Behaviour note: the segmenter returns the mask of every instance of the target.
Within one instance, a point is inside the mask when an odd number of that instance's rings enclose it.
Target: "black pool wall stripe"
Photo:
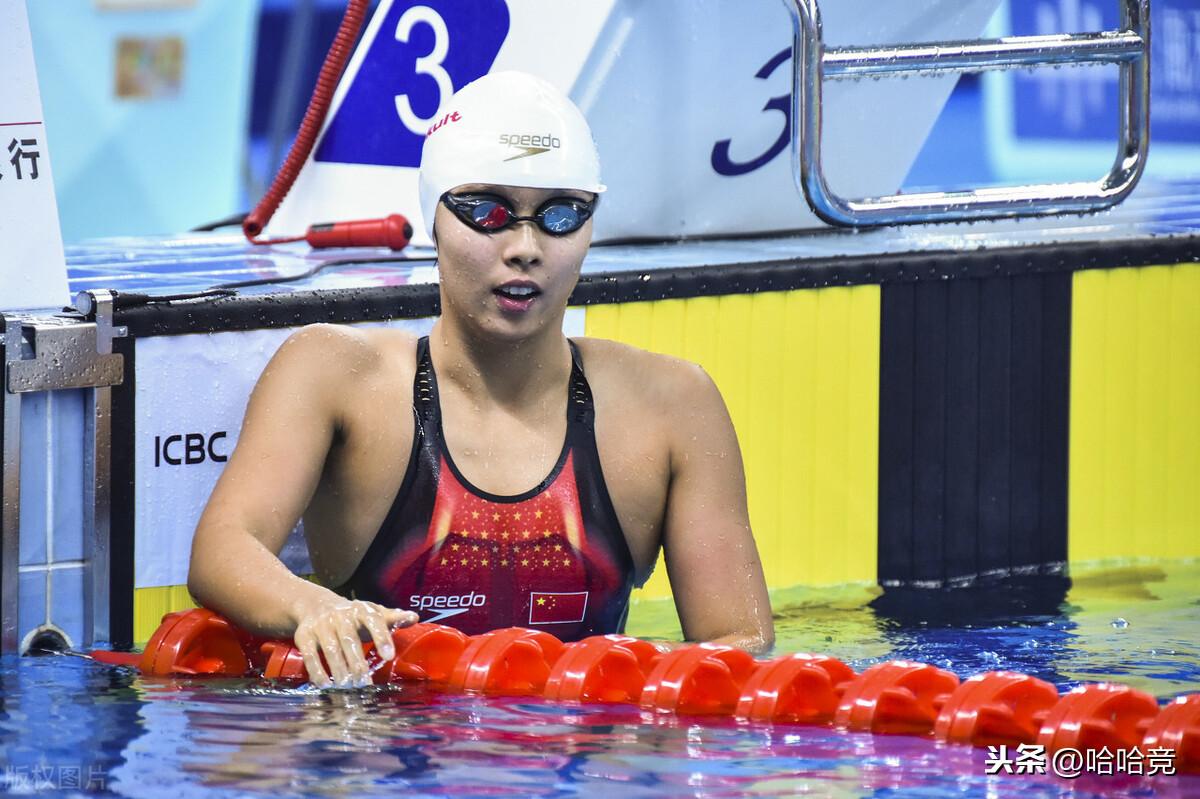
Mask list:
[[[135,342],[129,338],[116,338],[113,343],[113,351],[123,356],[123,383],[112,390],[111,418],[111,479],[109,605],[110,636],[112,647],[120,649],[132,647],[134,642],[135,530],[135,432],[134,416],[136,392],[135,375]]]
[[[1067,556],[1067,467],[1070,348],[1071,272],[1047,272],[973,279],[883,284],[881,300],[879,475],[879,580],[882,585],[940,585],[1029,568],[1056,568]]]

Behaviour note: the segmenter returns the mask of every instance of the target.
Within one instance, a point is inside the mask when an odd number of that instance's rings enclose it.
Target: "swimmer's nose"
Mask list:
[[[538,266],[542,261],[542,253],[540,237],[534,222],[524,221],[518,223],[505,233],[505,242],[504,259],[506,264],[516,268],[526,269]]]

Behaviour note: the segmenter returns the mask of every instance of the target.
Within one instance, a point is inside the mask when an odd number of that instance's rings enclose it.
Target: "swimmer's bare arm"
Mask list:
[[[239,625],[260,635],[294,637],[314,683],[365,679],[367,671],[359,636],[365,630],[385,657],[392,650],[388,625],[414,623],[412,613],[349,600],[295,575],[276,557],[319,484],[327,455],[342,420],[348,380],[368,371],[360,361],[371,356],[356,332],[329,326],[312,326],[293,335],[272,358],[251,395],[239,440],[205,508],[194,537],[188,587],[198,602],[224,614]],[[316,654],[323,653],[332,673],[327,675]]]
[[[735,645],[753,652],[765,652],[774,644],[773,621],[762,566],[749,524],[743,464],[734,427],[716,385],[698,366],[672,360],[670,368],[663,372],[672,402],[667,415],[671,448],[671,474],[663,532],[664,557],[685,639]]]

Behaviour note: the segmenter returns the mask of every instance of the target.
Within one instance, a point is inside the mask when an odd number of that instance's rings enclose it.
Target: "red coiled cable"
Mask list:
[[[336,88],[362,27],[370,0],[350,0],[332,45],[320,70],[314,91],[296,137],[283,164],[277,173],[269,189],[252,212],[244,220],[242,226],[247,239],[254,244],[275,244],[305,240],[305,236],[263,240],[257,239],[289,191],[311,151],[326,116]]]

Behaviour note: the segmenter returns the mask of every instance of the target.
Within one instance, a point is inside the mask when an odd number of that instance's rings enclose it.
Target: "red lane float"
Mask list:
[[[564,649],[563,643],[548,633],[513,627],[473,636],[455,665],[446,683],[453,690],[477,691],[506,696],[541,695],[552,667]]]
[[[592,637],[566,645],[547,679],[543,695],[548,699],[585,702],[638,703],[649,673],[654,665],[663,655],[663,651],[648,642],[622,635],[606,635]]]
[[[163,676],[174,674],[244,676],[261,665],[259,658],[251,659],[249,652],[256,650],[258,641],[251,635],[235,627],[226,619],[207,609],[200,608],[187,611],[167,614],[145,648],[139,667],[144,674]]]
[[[852,669],[840,661],[830,657],[797,653],[762,664],[745,683],[736,709],[736,716],[753,721],[785,722],[807,724],[824,724],[833,721],[845,685],[856,677]]]
[[[381,663],[372,643],[362,645],[377,684],[422,681],[441,689],[515,696],[540,695],[556,701],[629,703],[660,712],[694,715],[733,715],[750,721],[830,725],[872,733],[934,735],[941,741],[986,746],[1038,743],[1051,753],[1068,747],[1079,751],[1172,749],[1177,771],[1200,773],[1200,693],[1179,698],[1160,710],[1152,695],[1112,683],[1081,686],[1061,697],[1050,683],[1014,672],[989,672],[960,682],[954,674],[926,664],[900,660],[878,664],[857,675],[845,664],[831,657],[797,654],[759,663],[743,650],[712,644],[690,645],[667,651],[651,643],[621,635],[596,636],[566,645],[546,632],[511,627],[471,637],[443,625],[423,623],[392,631],[395,657]],[[264,676],[271,679],[308,680],[304,660],[291,642],[257,639],[207,609],[167,614],[140,656],[96,651],[92,656],[108,664],[135,665],[146,675]]]
[[[1061,698],[1047,714],[1042,723],[1037,742],[1051,752],[1069,748],[1081,751],[1098,750],[1107,747],[1110,751],[1133,748],[1140,743],[1151,721],[1160,712],[1156,700],[1150,695],[1127,686],[1110,683],[1100,683],[1077,687]]]
[[[392,631],[392,639],[396,656],[374,673],[376,684],[396,683],[406,680],[425,680],[435,684],[446,684],[470,642],[468,636],[456,629],[441,625],[426,623],[420,623]]]
[[[942,706],[959,685],[957,675],[927,664],[899,660],[873,665],[845,687],[835,718],[838,725],[851,730],[884,734],[925,734],[932,731]]]
[[[306,681],[309,677],[300,652],[293,644],[285,641],[270,641],[261,645],[261,652],[266,658],[266,663],[263,670],[263,678],[277,680],[297,680]],[[321,656],[322,664],[329,668],[323,656]]]
[[[1035,742],[1048,710],[1060,699],[1054,685],[1031,676],[1013,672],[997,671],[974,676],[962,683],[942,706],[934,727],[935,736],[942,741],[980,746],[1015,745]]]
[[[731,647],[712,644],[701,644],[673,650],[662,656],[647,677],[639,702],[643,708],[686,715],[731,715],[738,704],[743,686],[757,667],[756,661],[745,651]]]
[[[1161,710],[1148,727],[1139,747],[1145,755],[1150,749],[1172,749],[1175,753],[1175,768],[1182,772],[1200,772],[1200,693],[1177,698]]]

